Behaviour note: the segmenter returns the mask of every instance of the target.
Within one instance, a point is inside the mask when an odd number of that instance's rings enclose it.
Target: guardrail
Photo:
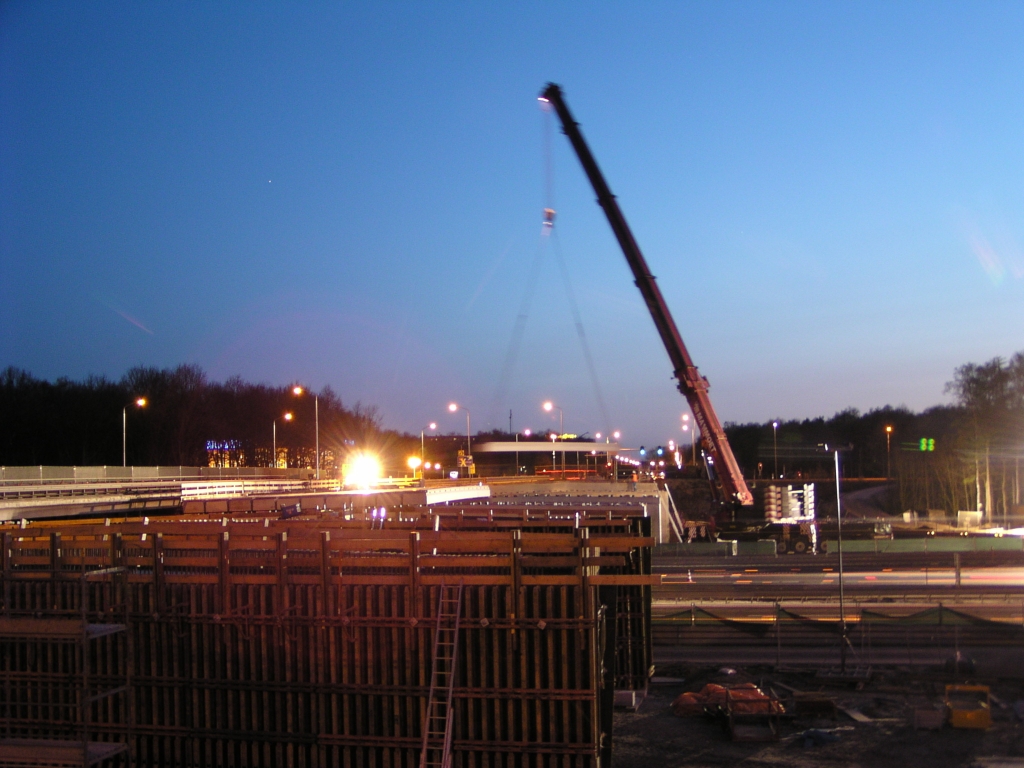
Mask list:
[[[228,498],[258,494],[280,492],[292,492],[313,489],[315,481],[238,480],[218,482],[181,482],[180,487],[180,494],[182,501],[205,499]],[[316,487],[337,490],[340,484],[336,481],[320,481]]]

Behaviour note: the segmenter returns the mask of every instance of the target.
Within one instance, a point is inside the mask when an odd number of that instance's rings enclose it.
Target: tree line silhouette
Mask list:
[[[208,466],[211,456],[228,466],[271,466],[275,419],[279,461],[293,467],[315,467],[316,412],[318,406],[322,466],[326,469],[339,467],[345,454],[354,447],[382,451],[403,437],[384,429],[377,408],[358,404],[348,408],[329,386],[315,393],[304,386],[302,394],[295,395],[292,387],[247,383],[237,376],[222,383],[212,382],[196,365],[181,365],[172,369],[133,367],[118,382],[95,376],[77,382],[63,377],[54,382],[37,379],[25,371],[10,367],[0,373],[0,465],[121,465],[124,439],[128,465]],[[146,399],[143,408],[135,404],[138,398]]]
[[[824,448],[840,448],[844,477],[892,478],[891,511],[942,509],[946,511],[983,510],[988,519],[997,520],[1006,515],[1024,514],[1021,504],[1021,465],[1024,454],[1024,352],[1017,352],[1007,360],[998,356],[982,364],[970,363],[957,367],[945,390],[954,396],[954,405],[935,406],[917,414],[906,408],[888,406],[861,413],[854,409],[843,410],[829,419],[777,420],[777,429],[772,422],[724,425],[731,445],[746,476],[767,478],[777,474],[789,479],[829,478],[834,472],[832,454]]]

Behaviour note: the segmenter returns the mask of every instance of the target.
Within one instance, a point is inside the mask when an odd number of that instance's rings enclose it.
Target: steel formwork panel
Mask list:
[[[650,664],[650,537],[643,517],[594,509],[580,514],[592,527],[546,517],[499,530],[432,530],[438,518],[451,524],[455,515],[428,515],[375,530],[364,520],[188,520],[47,524],[3,530],[3,609],[26,613],[51,604],[74,608],[76,577],[85,570],[123,564],[129,572],[133,632],[136,761],[145,766],[417,766],[429,683],[437,591],[443,583],[464,583],[454,710],[454,766],[594,766],[610,756],[611,684],[644,689]],[[110,600],[99,583],[91,601]],[[601,678],[611,658],[616,673]]]

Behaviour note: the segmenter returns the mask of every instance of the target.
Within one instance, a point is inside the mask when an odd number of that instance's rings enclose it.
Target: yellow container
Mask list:
[[[955,728],[986,729],[991,727],[990,690],[989,686],[973,685],[946,685],[945,702],[949,712],[949,721],[951,726]]]

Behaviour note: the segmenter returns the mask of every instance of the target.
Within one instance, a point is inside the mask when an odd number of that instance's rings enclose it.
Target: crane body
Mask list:
[[[700,439],[708,461],[708,473],[717,502],[734,507],[749,507],[753,505],[753,497],[746,484],[708,394],[709,382],[699,372],[693,362],[655,280],[607,183],[566,104],[559,86],[550,82],[539,97],[554,108],[584,170],[627,261],[671,361],[680,392],[686,398],[700,431]]]

